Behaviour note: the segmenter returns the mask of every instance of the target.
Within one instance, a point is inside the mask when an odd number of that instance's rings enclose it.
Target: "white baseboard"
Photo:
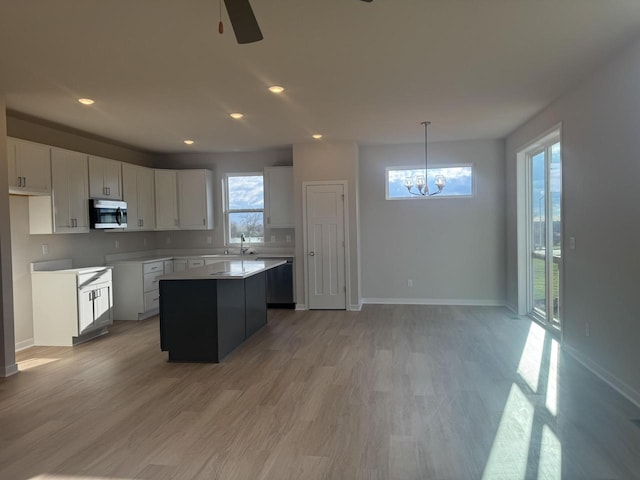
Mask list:
[[[518,312],[518,310],[516,306],[506,302],[505,307],[513,313],[517,315],[519,315]]]
[[[15,351],[17,352],[31,347],[35,345],[33,337],[29,339],[19,342],[18,341],[15,345]]]
[[[346,309],[349,311],[361,311],[362,309],[362,303],[358,303],[360,304],[350,304],[348,308]]]
[[[589,359],[573,347],[563,343],[561,348],[564,350],[576,360],[595,375],[603,381],[638,407],[640,407],[640,392],[635,390],[610,372]]]
[[[394,304],[417,305],[468,306],[505,306],[505,300],[471,299],[427,299],[405,298],[362,298],[362,304]]]
[[[308,308],[306,304],[302,304],[296,303],[295,308],[296,311],[304,311],[308,310]]]
[[[12,365],[6,367],[0,368],[0,377],[1,377],[5,378],[13,375],[18,373],[18,367],[16,363]]]

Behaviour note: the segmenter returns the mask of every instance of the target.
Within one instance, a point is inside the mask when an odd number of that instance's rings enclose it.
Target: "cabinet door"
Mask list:
[[[84,154],[53,148],[51,152],[52,172],[52,189],[54,229],[54,233],[84,233],[89,231],[88,218],[87,158]]]
[[[187,270],[187,260],[185,259],[175,259],[173,262],[174,272],[182,272]]]
[[[112,324],[112,293],[110,285],[103,285],[94,289],[93,308],[94,327],[98,327]]]
[[[92,198],[104,198],[118,200],[122,199],[121,183],[122,181],[121,162],[116,161],[100,157],[93,156],[89,156],[89,193]]]
[[[204,178],[204,174],[202,170],[186,170],[182,171],[178,171],[179,215],[179,220],[180,228],[192,230],[205,229],[206,225],[206,191]]]
[[[294,228],[293,199],[293,167],[269,167],[265,169],[265,193],[266,223],[269,228]]]
[[[125,163],[122,166],[123,200],[127,202],[127,231],[133,231],[142,229],[139,215],[137,177],[138,177],[138,166]]]
[[[8,155],[9,177],[9,184],[12,193],[20,193],[21,191],[46,194],[51,193],[51,178],[50,147],[35,143],[12,139],[8,139]]]
[[[69,196],[70,214],[73,221],[73,226],[75,233],[85,233],[89,231],[88,204],[88,184],[87,179],[88,175],[87,158],[84,154],[74,152],[70,152],[69,161]]]
[[[92,328],[94,320],[93,297],[94,291],[91,289],[84,289],[78,291],[78,335],[79,335],[88,331]]]
[[[137,194],[138,208],[138,217],[141,222],[141,229],[146,230],[153,230],[155,227],[155,208],[154,185],[154,173],[152,169],[144,167],[139,167],[138,171],[137,182],[138,196]]]
[[[174,261],[172,260],[167,260],[165,261],[164,262],[164,275],[169,274],[174,272]]]
[[[156,227],[157,230],[170,230],[179,228],[178,221],[177,194],[177,176],[175,170],[155,170],[154,175],[155,179]]]

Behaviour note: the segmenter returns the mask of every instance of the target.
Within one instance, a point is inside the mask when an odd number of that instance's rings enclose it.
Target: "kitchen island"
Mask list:
[[[160,337],[162,351],[167,351],[171,362],[219,362],[236,347],[267,323],[266,272],[285,263],[285,260],[241,260],[224,260],[200,267],[159,277]]]

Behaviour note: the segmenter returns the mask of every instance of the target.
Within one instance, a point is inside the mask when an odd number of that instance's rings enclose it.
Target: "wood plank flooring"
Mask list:
[[[172,364],[160,350],[157,317],[141,322],[117,322],[108,336],[73,348],[35,347],[19,353],[20,374],[0,381],[0,480],[109,478],[130,479],[365,479],[369,480],[518,478],[549,479],[640,479],[640,428],[630,420],[640,418],[640,411],[560,350],[552,337],[526,319],[514,319],[505,309],[488,307],[394,306],[365,306],[361,312],[269,310],[269,324],[219,364]]]

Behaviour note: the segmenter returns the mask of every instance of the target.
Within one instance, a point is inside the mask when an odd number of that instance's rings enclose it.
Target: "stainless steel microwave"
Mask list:
[[[123,201],[119,201],[98,199],[89,199],[89,207],[90,227],[93,229],[102,229],[127,228],[127,203]]]

